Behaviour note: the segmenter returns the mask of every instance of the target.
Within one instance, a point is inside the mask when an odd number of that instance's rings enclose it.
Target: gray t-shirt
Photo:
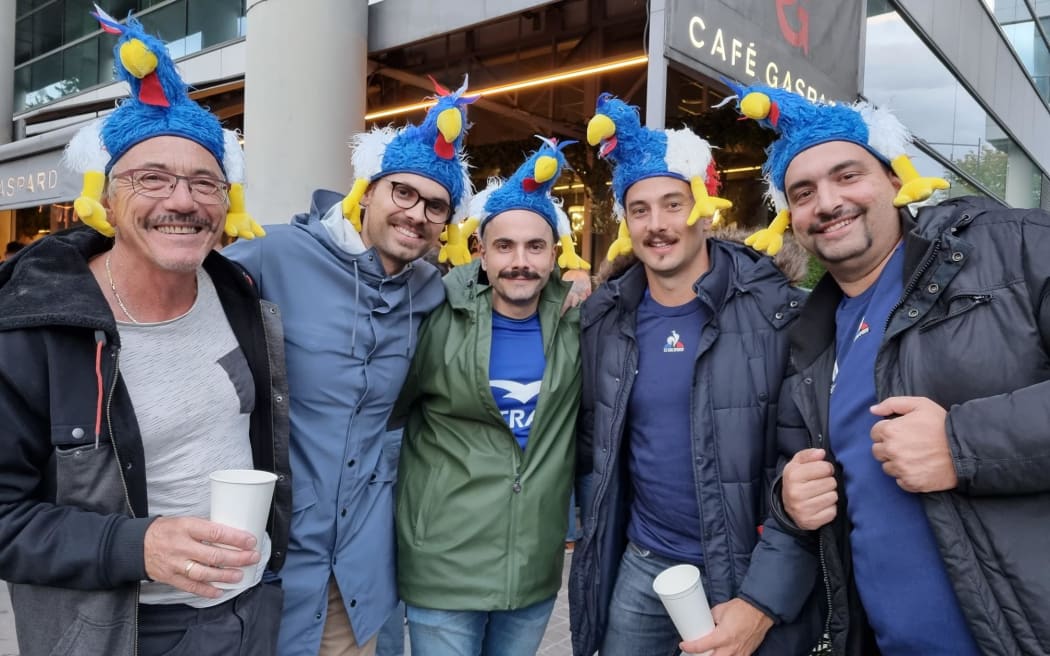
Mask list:
[[[149,510],[151,516],[191,516],[208,518],[210,510],[210,472],[226,469],[253,469],[249,432],[250,415],[255,405],[255,390],[251,371],[227,320],[210,277],[200,268],[197,275],[198,293],[196,301],[185,315],[166,322],[147,324],[117,323],[122,345],[119,367],[130,395],[143,440]],[[254,581],[245,581],[240,589],[226,592],[218,599],[203,598],[160,583],[143,581],[140,602],[147,604],[182,603],[201,608],[222,603],[261,579],[263,567],[259,566]],[[263,564],[269,559],[269,539],[259,546]]]

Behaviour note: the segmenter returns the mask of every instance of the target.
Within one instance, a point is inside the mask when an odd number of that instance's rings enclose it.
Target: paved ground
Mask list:
[[[563,583],[538,656],[571,656],[571,650],[567,596],[567,581],[571,557],[567,555],[563,575]],[[0,656],[18,656],[13,617],[6,584],[0,583]],[[410,655],[410,646],[406,651],[406,655]]]
[[[12,614],[7,585],[4,583],[0,582],[0,656],[17,656],[18,652],[14,626],[14,619]]]

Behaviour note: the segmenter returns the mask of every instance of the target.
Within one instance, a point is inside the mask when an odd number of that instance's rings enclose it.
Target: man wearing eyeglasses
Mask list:
[[[263,297],[280,305],[283,317],[290,392],[291,456],[294,480],[291,536],[284,576],[285,602],[279,641],[282,656],[314,654],[374,654],[378,630],[396,606],[393,492],[401,441],[401,431],[387,431],[388,418],[414,352],[422,319],[445,298],[437,268],[419,259],[438,244],[438,236],[468,196],[469,183],[461,151],[461,137],[448,141],[444,133],[426,132],[438,112],[460,112],[459,107],[435,107],[424,124],[394,131],[386,128],[355,136],[353,162],[358,181],[348,196],[321,189],[313,193],[311,211],[295,216],[290,224],[266,226],[267,238],[229,245],[223,253],[248,268]]]
[[[39,240],[0,270],[0,577],[10,584],[20,652],[25,656],[49,654],[275,654],[283,594],[264,573],[279,571],[285,555],[291,506],[287,443],[286,391],[279,320],[273,307],[262,303],[243,270],[216,252],[229,207],[227,173],[244,159],[237,142],[227,138],[217,119],[184,95],[168,97],[165,107],[145,106],[133,88],[132,98],[73,140],[87,149],[70,146],[69,158],[101,156],[108,184],[93,201],[106,214],[113,239],[84,226]],[[278,474],[276,493],[265,534],[258,536],[209,520],[209,474],[226,469],[260,469]],[[159,47],[160,66],[174,67]]]

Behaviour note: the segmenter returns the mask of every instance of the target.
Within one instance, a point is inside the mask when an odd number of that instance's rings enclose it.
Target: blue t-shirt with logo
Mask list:
[[[526,448],[539,394],[545,366],[542,331],[538,313],[521,320],[506,317],[494,311],[492,318],[492,334],[489,371],[490,385],[496,404],[521,448]]]
[[[886,475],[872,453],[871,428],[880,418],[868,410],[876,401],[874,366],[889,314],[903,292],[903,250],[899,245],[876,283],[859,296],[842,299],[836,314],[836,361],[829,415],[830,443],[843,469],[848,516],[852,526],[850,539],[856,585],[882,655],[965,656],[980,654],[966,625],[918,495],[903,491],[892,477]]]
[[[701,529],[692,448],[691,404],[696,357],[701,334],[710,317],[708,307],[696,298],[683,306],[669,307],[656,303],[647,290],[636,314],[636,337],[638,348],[638,370],[630,395],[628,409],[629,471],[634,491],[627,532],[629,540],[659,555],[685,563],[701,564],[702,559]]]

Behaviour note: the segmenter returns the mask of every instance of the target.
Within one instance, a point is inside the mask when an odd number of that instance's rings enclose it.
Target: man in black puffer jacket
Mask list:
[[[584,510],[584,535],[574,554],[569,591],[574,654],[581,656],[677,655],[680,638],[651,586],[659,571],[680,562],[698,566],[716,627],[710,634],[682,645],[686,652],[796,656],[808,654],[821,635],[815,540],[786,533],[769,514],[767,499],[779,463],[806,444],[803,431],[776,431],[777,408],[787,361],[787,329],[797,316],[805,294],[792,286],[771,260],[737,244],[708,238],[705,224],[688,217],[708,213],[715,187],[707,142],[687,131],[651,131],[638,125],[637,110],[604,95],[588,133],[605,128],[603,152],[614,158],[613,190],[626,212],[616,249],[629,246],[639,260],[600,286],[582,308],[583,397],[578,436],[580,474],[592,473],[593,499]],[[666,139],[667,151],[654,153]]]
[[[1050,214],[1037,210],[1010,210],[986,199],[959,198],[919,210],[916,221],[907,210],[893,207],[926,195],[941,182],[923,178],[888,148],[880,130],[896,120],[868,106],[810,106],[822,120],[798,125],[779,108],[784,137],[771,147],[769,171],[775,193],[783,193],[797,240],[829,270],[812,294],[792,331],[792,361],[798,372],[791,382],[793,402],[781,405],[783,423],[807,426],[813,448],[801,450],[785,468],[771,503],[786,529],[818,533],[830,612],[828,626],[835,654],[1014,655],[1050,654],[1050,478],[1046,473],[1050,460]],[[866,127],[862,140],[841,125],[830,129],[832,112],[855,112]]]

